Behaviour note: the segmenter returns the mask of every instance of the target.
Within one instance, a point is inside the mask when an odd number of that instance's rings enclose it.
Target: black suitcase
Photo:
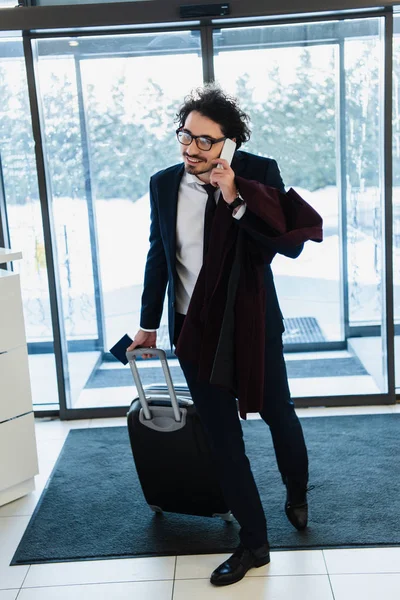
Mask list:
[[[162,349],[146,348],[139,348],[126,353],[139,395],[133,401],[127,415],[128,431],[133,455],[138,475],[146,501],[154,512],[169,512],[203,516],[218,516],[230,522],[233,518],[223,498],[216,474],[214,462],[201,424],[187,386],[174,388],[165,353]],[[136,362],[136,357],[144,353],[156,355],[160,358],[167,385],[153,385],[143,388]]]

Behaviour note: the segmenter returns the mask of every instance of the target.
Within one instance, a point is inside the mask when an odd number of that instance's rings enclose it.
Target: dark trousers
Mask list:
[[[268,542],[266,520],[258,491],[245,450],[242,431],[235,398],[231,393],[211,384],[197,381],[197,365],[179,360],[195,405],[209,439],[210,444],[214,453],[224,497],[231,511],[241,527],[240,540],[247,548],[257,548]],[[286,476],[304,485],[308,482],[308,457],[301,425],[294,409],[294,404],[290,397],[281,336],[266,341],[265,390],[264,404],[260,413],[261,417],[270,427],[279,470],[284,481]],[[176,314],[174,343],[176,343],[184,321],[184,315]]]

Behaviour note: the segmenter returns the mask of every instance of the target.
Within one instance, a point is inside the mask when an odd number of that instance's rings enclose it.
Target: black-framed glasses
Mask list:
[[[176,133],[178,141],[183,145],[189,146],[194,139],[197,146],[200,150],[207,151],[211,149],[214,144],[227,140],[225,136],[218,139],[214,139],[206,136],[196,136],[192,134],[188,131],[183,129],[177,129]]]

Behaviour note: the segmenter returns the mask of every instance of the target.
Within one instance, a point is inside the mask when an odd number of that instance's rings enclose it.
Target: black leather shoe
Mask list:
[[[306,484],[300,484],[287,478],[285,483],[287,490],[287,495],[285,505],[285,512],[290,523],[298,530],[303,530],[307,527],[308,521],[308,512],[307,491],[313,488],[308,488]]]
[[[269,548],[268,544],[252,550],[244,547],[240,544],[232,556],[219,566],[212,574],[210,580],[213,585],[220,586],[229,585],[240,581],[246,574],[249,569],[256,567],[260,567],[269,563],[270,561]]]

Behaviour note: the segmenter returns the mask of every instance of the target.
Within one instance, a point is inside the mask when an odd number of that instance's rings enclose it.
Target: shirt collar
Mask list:
[[[203,186],[206,184],[198,178],[198,177],[193,174],[189,173],[185,171],[184,176],[188,185],[192,185],[195,184]]]
[[[196,176],[192,174],[185,171],[184,175],[183,176],[183,180],[187,185],[196,187],[197,186],[201,186],[203,187],[203,189],[206,184],[202,181]],[[216,202],[218,202],[220,195],[221,192],[219,188],[216,188],[215,193],[216,191],[215,196]]]

